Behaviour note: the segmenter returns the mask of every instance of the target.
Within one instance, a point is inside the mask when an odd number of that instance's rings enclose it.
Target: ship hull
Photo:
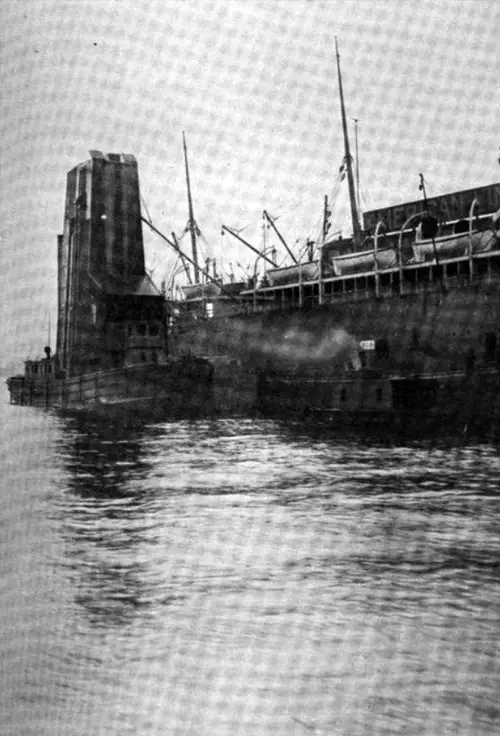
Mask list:
[[[500,427],[500,372],[494,369],[471,374],[460,372],[445,374],[424,374],[417,376],[390,375],[382,377],[363,376],[348,380],[308,378],[299,375],[262,373],[259,385],[259,409],[264,414],[276,417],[294,418],[314,424],[328,425],[337,428],[366,427],[389,432],[400,430],[423,436],[433,432],[461,434],[498,435]]]
[[[455,275],[444,284],[417,285],[402,295],[389,288],[377,298],[367,291],[351,293],[322,305],[309,308],[270,309],[259,313],[195,321],[178,325],[172,329],[170,337],[171,352],[180,355],[188,350],[202,356],[223,355],[260,368],[268,361],[279,367],[283,364],[308,365],[311,369],[344,371],[345,359],[341,337],[347,335],[353,344],[385,338],[388,342],[392,368],[396,371],[404,368],[418,372],[446,372],[463,369],[468,352],[473,349],[477,356],[477,367],[496,358],[500,344],[500,335],[496,338],[500,321],[500,282],[491,277],[469,285],[460,275]],[[488,355],[487,336],[494,334],[497,343]]]
[[[499,380],[500,358],[500,282],[495,269],[479,271],[479,263],[472,279],[459,272],[429,283],[405,283],[404,294],[395,289],[382,290],[379,299],[366,291],[332,297],[328,303],[304,308],[274,309],[265,312],[204,321],[171,331],[172,349],[182,351],[188,343],[193,351],[210,358],[211,350],[238,359],[244,371],[258,373],[257,402],[259,410],[269,415],[325,419],[334,425],[371,424],[387,427],[401,424],[424,428],[480,426],[485,428],[498,425],[500,386]],[[435,375],[441,381],[437,399],[431,403]],[[343,388],[347,397],[341,399]]]
[[[61,378],[45,382],[30,380],[23,377],[14,377],[8,381],[11,403],[51,408],[70,413],[89,413],[108,416],[131,415],[157,417],[201,412],[213,406],[213,366],[206,360],[180,360],[163,365],[134,366],[108,371],[98,371],[67,378]]]

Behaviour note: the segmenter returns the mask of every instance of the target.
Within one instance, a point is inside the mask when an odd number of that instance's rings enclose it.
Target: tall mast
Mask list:
[[[360,209],[360,187],[359,164],[359,159],[358,136],[358,125],[359,119],[355,118],[353,120],[355,124],[355,138],[356,160],[356,199],[358,210],[358,214]]]
[[[339,89],[340,98],[345,154],[345,163],[347,167],[347,173],[350,203],[354,245],[356,246],[360,243],[361,235],[358,211],[356,200],[354,181],[352,169],[352,160],[350,151],[344,100],[342,82],[340,68],[340,60],[337,41],[336,37],[335,39]]]
[[[191,237],[192,253],[192,261],[194,265],[194,280],[197,285],[200,280],[197,251],[196,234],[196,226],[194,218],[190,184],[187,151],[185,136],[183,131],[183,143],[185,163],[186,178],[188,202],[189,217],[189,221],[188,225]]]

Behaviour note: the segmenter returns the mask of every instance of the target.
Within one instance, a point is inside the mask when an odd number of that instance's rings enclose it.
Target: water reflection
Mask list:
[[[74,687],[76,704],[86,692],[97,715],[86,733],[145,733],[287,734],[315,729],[318,733],[367,733],[383,736],[389,733],[435,733],[435,723],[447,723],[450,734],[494,733],[495,699],[500,682],[499,494],[500,455],[492,445],[454,446],[350,436],[294,428],[286,423],[253,420],[178,422],[132,427],[66,419],[58,428],[53,471],[57,489],[49,499],[59,551],[53,565],[67,584],[64,646],[52,635],[51,653],[59,643],[58,682]],[[161,716],[161,729],[157,730],[146,720],[154,707]],[[102,704],[111,703],[105,716]]]
[[[153,426],[123,426],[102,421],[80,420],[69,421],[59,450],[64,469],[65,489],[59,508],[63,536],[66,544],[66,563],[75,593],[75,602],[84,609],[92,625],[114,626],[128,624],[140,611],[143,616],[156,599],[155,581],[151,576],[151,561],[143,549],[153,524],[154,498],[145,481],[151,469],[151,461],[145,450],[145,440],[153,437],[158,430]]]
[[[65,468],[68,473],[69,490],[79,497],[95,497],[96,501],[127,495],[127,482],[134,477],[140,478],[146,475],[150,467],[144,451],[144,440],[155,435],[160,429],[155,425],[124,425],[104,420],[75,418],[67,421],[60,453]]]

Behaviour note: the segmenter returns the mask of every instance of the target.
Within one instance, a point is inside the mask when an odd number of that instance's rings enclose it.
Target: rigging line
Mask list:
[[[177,251],[185,259],[193,265],[195,265],[194,259],[190,258],[186,253],[182,252],[178,246],[172,241],[168,238],[157,228],[153,224],[148,222],[145,218],[141,216],[141,221],[145,222],[150,228],[153,232],[157,234],[160,238]],[[214,283],[218,285],[222,293],[226,294],[231,300],[239,304],[240,302],[234,295],[224,289],[224,287],[216,282],[213,278],[207,275],[207,280]]]
[[[207,240],[203,233],[200,230],[200,234],[199,236],[202,241],[206,246],[208,249],[212,254],[215,252],[213,247],[211,243]]]
[[[330,191],[329,208],[332,216],[339,196],[342,182],[340,170],[339,169],[339,174],[336,182]],[[323,218],[323,214],[318,214],[311,227],[308,234],[308,239],[314,238],[317,239],[317,233],[320,237],[321,234]]]
[[[175,277],[178,273],[180,269],[179,270],[179,265],[181,261],[181,257],[180,254],[178,254],[174,263],[169,280],[168,281],[168,282],[170,286],[172,284]]]
[[[369,204],[367,199],[363,191],[362,190],[360,194],[361,200],[365,210],[369,210],[371,207]]]
[[[277,203],[272,209],[281,211],[280,217],[285,217],[289,214],[293,214],[303,208],[303,196],[299,192],[297,195],[293,195]],[[337,178],[334,184],[332,193],[340,189],[340,186],[344,177],[341,179],[341,172],[345,164],[345,156],[344,154]],[[320,184],[323,179],[322,175],[311,178],[311,182]],[[290,206],[293,201],[293,206]]]
[[[292,202],[296,202],[299,207],[303,199],[303,195],[301,191],[297,191],[297,193],[291,195],[286,198],[279,200],[274,208],[283,210],[287,208]],[[313,176],[308,179],[310,185],[314,188],[317,186],[319,187],[324,180],[324,176],[318,174],[318,175]]]
[[[147,206],[144,198],[142,194],[140,192],[140,201],[142,205],[143,206],[147,216],[147,220],[150,222],[152,222],[152,218],[151,217]]]

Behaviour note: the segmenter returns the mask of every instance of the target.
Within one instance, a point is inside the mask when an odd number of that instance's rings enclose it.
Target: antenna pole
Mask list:
[[[360,243],[361,235],[358,211],[356,201],[354,181],[352,169],[352,160],[350,152],[344,100],[341,74],[340,69],[340,58],[338,50],[337,38],[335,37],[336,54],[341,111],[344,140],[345,156],[346,161],[350,203],[354,245],[356,246]]]
[[[185,165],[187,192],[188,201],[189,221],[188,225],[191,237],[192,253],[192,261],[194,265],[194,279],[196,284],[200,282],[196,237],[196,227],[194,218],[189,173],[185,134],[183,131],[183,142]]]

